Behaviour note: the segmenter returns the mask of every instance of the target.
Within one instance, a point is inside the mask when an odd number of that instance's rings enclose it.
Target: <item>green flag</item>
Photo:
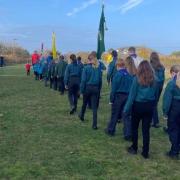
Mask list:
[[[102,7],[102,11],[100,21],[98,34],[98,38],[97,53],[97,59],[101,59],[101,56],[104,51],[105,53],[105,44],[104,40],[105,28],[105,23],[104,8],[104,4]]]

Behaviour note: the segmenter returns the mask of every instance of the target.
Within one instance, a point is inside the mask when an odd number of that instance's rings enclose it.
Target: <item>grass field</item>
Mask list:
[[[117,129],[117,133],[115,137],[109,137],[103,133],[110,115],[110,107],[108,103],[108,89],[105,82],[104,84],[98,117],[99,130],[94,132],[91,128],[92,115],[90,111],[87,112],[84,123],[80,122],[76,115],[72,116],[69,115],[69,106],[67,96],[60,96],[59,93],[44,87],[42,82],[34,81],[33,77],[25,77],[24,66],[20,66],[7,67],[0,70],[0,179],[60,179],[65,180],[73,179],[92,180],[96,179],[99,180],[103,179],[114,180],[131,180],[148,179],[152,180],[165,179],[176,180],[180,179],[180,161],[169,160],[164,154],[169,150],[169,143],[167,135],[161,129],[151,129],[151,148],[149,160],[144,160],[140,155],[140,153],[136,156],[129,155],[126,150],[130,143],[124,141],[122,135],[122,124],[118,125]],[[139,149],[141,151],[141,136],[140,134]],[[78,111],[82,103],[80,99]],[[161,125],[165,124],[161,117]]]

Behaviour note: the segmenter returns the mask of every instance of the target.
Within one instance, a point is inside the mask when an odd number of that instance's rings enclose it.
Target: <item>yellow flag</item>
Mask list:
[[[53,31],[52,38],[52,49],[53,59],[55,60],[57,57],[56,44],[56,36],[54,32]]]

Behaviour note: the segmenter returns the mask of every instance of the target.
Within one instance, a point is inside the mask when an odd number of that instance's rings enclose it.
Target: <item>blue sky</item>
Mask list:
[[[56,31],[57,47],[63,53],[71,51],[72,52],[94,50],[96,50],[98,25],[101,12],[101,6],[102,0],[23,0],[0,0],[0,41],[12,43],[14,38],[18,44],[26,48],[31,52],[36,49],[39,49],[42,42],[44,43],[45,48],[51,48],[51,39],[52,31]],[[180,13],[179,9],[180,5],[180,0],[105,0],[105,12],[108,30],[106,33],[105,40],[107,49],[135,45],[143,45],[154,49],[162,53],[168,54],[175,50],[180,50]]]

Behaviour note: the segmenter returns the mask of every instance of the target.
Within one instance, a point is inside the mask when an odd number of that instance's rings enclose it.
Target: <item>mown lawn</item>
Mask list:
[[[0,70],[0,179],[60,179],[64,180],[75,179],[87,179],[91,180],[112,179],[134,180],[145,179],[165,179],[176,180],[180,179],[180,161],[169,160],[164,154],[169,150],[169,143],[167,135],[163,132],[162,128],[158,129],[151,129],[151,151],[149,160],[144,160],[140,155],[140,153],[136,156],[129,155],[126,151],[126,147],[130,144],[124,141],[122,135],[122,124],[118,125],[117,130],[117,135],[111,138],[103,133],[110,115],[110,107],[108,103],[108,87],[104,84],[98,117],[99,130],[94,132],[91,128],[92,113],[88,111],[84,123],[80,122],[76,115],[72,116],[69,115],[69,106],[67,96],[60,96],[59,93],[44,87],[42,82],[37,82],[32,77],[26,77],[23,66],[19,66],[7,67]],[[80,99],[78,111],[82,103]],[[161,117],[161,125],[165,124]],[[140,139],[140,151],[142,145]]]

